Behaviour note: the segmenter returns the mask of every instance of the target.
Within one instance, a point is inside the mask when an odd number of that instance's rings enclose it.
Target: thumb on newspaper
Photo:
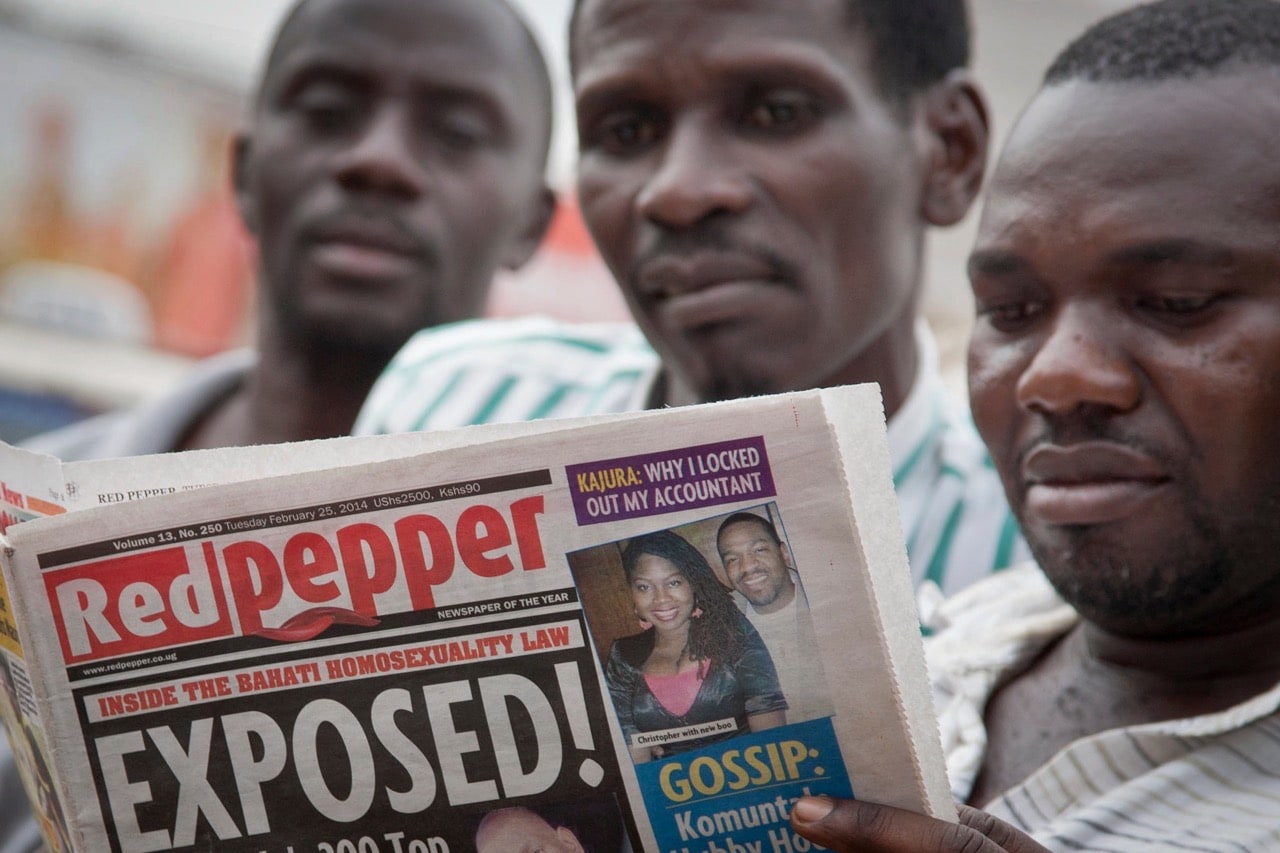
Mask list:
[[[981,811],[965,806],[960,806],[960,823],[952,823],[905,810],[862,801],[805,796],[792,807],[791,824],[796,831],[817,844],[842,853],[997,853],[1050,853],[1047,849],[1017,829]]]

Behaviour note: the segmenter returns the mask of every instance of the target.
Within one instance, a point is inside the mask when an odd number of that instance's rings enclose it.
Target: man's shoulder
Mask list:
[[[136,406],[92,417],[65,427],[35,436],[21,443],[22,448],[55,456],[64,461],[78,461],[171,452],[197,419],[205,413],[211,405],[237,387],[256,362],[256,354],[246,348],[228,352],[203,360],[174,388]]]
[[[1026,563],[983,579],[933,606],[921,605],[921,620],[932,635],[924,641],[932,675],[947,672],[959,667],[968,670],[1016,666],[1016,662],[1060,636],[1078,622],[1078,614],[1058,596],[1037,565]]]
[[[54,456],[64,461],[76,461],[103,457],[105,447],[111,443],[111,439],[128,423],[130,413],[125,410],[97,415],[33,437],[21,442],[20,446],[24,449]]]
[[[985,760],[988,738],[983,713],[997,685],[1018,677],[1043,649],[1078,623],[1078,615],[1058,597],[1038,567],[1027,563],[976,582],[945,601],[931,605],[922,601],[921,614],[925,627],[935,632],[923,641],[928,670],[938,716],[938,724],[953,794],[959,802],[967,799]]]
[[[584,358],[605,359],[638,358],[647,363],[656,357],[635,324],[623,322],[605,322],[585,323],[561,321],[543,315],[519,318],[479,319],[455,322],[418,331],[391,361],[384,375],[412,372],[450,361],[478,364],[505,364],[514,370],[529,369],[535,370],[554,369],[563,363],[554,358],[544,363],[509,363],[512,355],[529,356],[575,354]]]
[[[463,321],[418,332],[396,355],[376,383],[355,425],[359,434],[403,432],[457,427],[475,424],[613,413],[643,408],[660,362],[638,329],[631,323],[570,323],[543,317]]]

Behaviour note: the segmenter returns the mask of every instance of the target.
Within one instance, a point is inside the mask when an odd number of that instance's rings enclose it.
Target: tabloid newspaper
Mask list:
[[[788,827],[789,805],[805,793],[855,796],[954,818],[929,694],[889,464],[879,389],[856,386],[623,416],[73,464],[0,446],[4,589],[0,587],[0,710],[51,851],[252,851],[256,853],[433,853],[519,849],[512,839],[544,848],[675,853],[802,853],[812,846]]]

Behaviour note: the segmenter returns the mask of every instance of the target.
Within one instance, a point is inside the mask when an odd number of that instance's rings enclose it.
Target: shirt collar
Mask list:
[[[926,320],[917,318],[914,334],[917,351],[917,370],[907,397],[894,415],[888,419],[887,428],[888,442],[891,464],[895,472],[906,462],[932,429],[937,420],[936,403],[941,387],[937,361],[938,353],[936,342]]]

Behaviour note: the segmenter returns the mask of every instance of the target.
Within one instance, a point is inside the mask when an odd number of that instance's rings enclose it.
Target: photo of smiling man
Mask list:
[[[715,537],[715,547],[736,604],[760,635],[774,662],[788,706],[787,722],[799,722],[832,715],[832,708],[826,688],[808,601],[788,544],[783,541],[771,516],[777,507],[770,505],[757,510],[732,513],[720,522]]]

